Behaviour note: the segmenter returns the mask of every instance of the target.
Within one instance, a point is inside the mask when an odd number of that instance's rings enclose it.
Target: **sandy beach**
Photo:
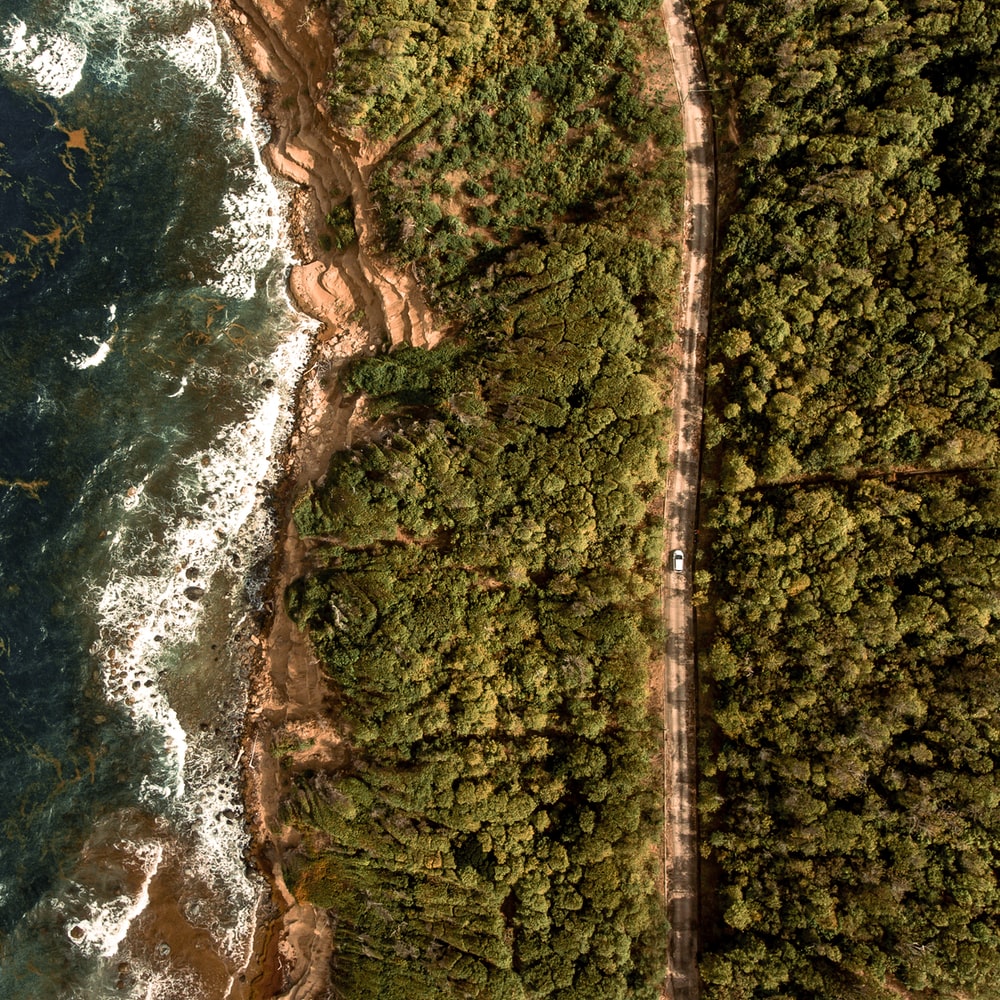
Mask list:
[[[303,1000],[326,995],[334,938],[327,914],[294,899],[283,877],[283,855],[297,843],[293,830],[281,827],[277,810],[290,777],[301,770],[337,772],[343,765],[348,751],[337,728],[337,713],[322,671],[307,640],[285,613],[282,594],[308,565],[309,549],[298,537],[291,519],[293,502],[307,484],[323,476],[332,454],[366,435],[363,400],[342,394],[339,377],[351,359],[405,343],[431,347],[441,338],[414,276],[375,259],[370,249],[373,239],[373,211],[366,184],[381,149],[333,128],[322,89],[336,54],[335,37],[324,16],[306,0],[217,0],[215,11],[254,76],[272,134],[264,153],[265,162],[290,193],[289,222],[297,263],[291,270],[288,287],[297,306],[320,323],[311,364],[299,388],[296,417],[278,501],[280,532],[272,569],[270,624],[253,642],[257,653],[245,738],[244,781],[247,816],[253,832],[252,856],[271,884],[271,902],[258,927],[251,962],[232,993],[241,1000]],[[320,238],[327,230],[326,215],[349,195],[359,240],[342,252],[323,249]]]

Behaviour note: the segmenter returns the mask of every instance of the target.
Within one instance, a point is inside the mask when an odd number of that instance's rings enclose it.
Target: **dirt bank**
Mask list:
[[[441,337],[412,272],[395,270],[372,255],[373,215],[367,184],[379,148],[334,130],[323,95],[324,82],[336,56],[333,32],[319,8],[304,0],[216,0],[216,13],[256,78],[273,135],[263,154],[273,173],[289,182],[291,234],[300,263],[292,268],[288,285],[298,307],[321,322],[312,363],[301,385],[279,506],[282,528],[274,564],[272,625],[254,640],[261,654],[252,689],[245,751],[247,815],[254,833],[253,857],[272,883],[272,906],[257,932],[254,958],[232,993],[234,1000],[310,1000],[326,995],[333,934],[327,915],[295,900],[284,882],[283,855],[295,842],[295,833],[279,822],[278,807],[290,775],[302,769],[337,771],[347,756],[325,678],[307,641],[285,614],[281,594],[307,567],[308,553],[291,523],[291,503],[306,484],[323,476],[331,456],[366,432],[358,400],[340,392],[340,374],[352,358],[404,343],[432,347]],[[327,213],[349,196],[359,240],[343,252],[323,249]]]

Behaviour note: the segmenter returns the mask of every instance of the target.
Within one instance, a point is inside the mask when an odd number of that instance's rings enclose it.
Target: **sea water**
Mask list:
[[[233,55],[204,2],[182,0],[0,0],[0,774],[0,995],[8,1000],[123,997],[200,1000],[226,996],[245,959],[262,887],[244,859],[248,838],[240,802],[239,743],[246,696],[245,648],[261,603],[274,527],[267,507],[310,334],[286,301],[281,199],[260,160],[263,131]]]

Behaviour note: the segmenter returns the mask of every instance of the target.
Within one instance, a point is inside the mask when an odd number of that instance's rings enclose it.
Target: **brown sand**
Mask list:
[[[232,993],[241,1000],[312,1000],[327,995],[333,934],[327,913],[295,900],[283,878],[282,854],[296,843],[295,832],[280,825],[278,808],[291,774],[302,770],[338,772],[347,760],[347,748],[337,727],[329,689],[307,639],[285,614],[282,597],[286,586],[308,568],[308,549],[299,538],[291,519],[291,504],[307,483],[318,480],[326,471],[332,454],[367,432],[358,399],[343,396],[339,377],[350,358],[402,343],[432,347],[441,337],[413,274],[396,270],[372,256],[373,210],[366,183],[382,149],[335,130],[322,92],[326,74],[336,56],[334,35],[320,8],[305,0],[216,0],[215,8],[257,78],[273,132],[264,157],[274,173],[294,184],[290,223],[297,256],[305,262],[292,268],[289,289],[300,308],[321,322],[312,364],[300,387],[296,425],[290,444],[279,512],[283,525],[273,571],[273,620],[267,633],[253,639],[263,655],[252,686],[246,743],[245,805],[254,836],[253,855],[272,885],[271,915],[264,915],[256,936],[253,959]],[[347,194],[351,195],[359,241],[343,252],[321,250],[319,243],[328,211]]]

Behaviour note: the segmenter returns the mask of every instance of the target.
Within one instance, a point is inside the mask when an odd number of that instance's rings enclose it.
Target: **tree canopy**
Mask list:
[[[371,441],[336,454],[325,477],[299,500],[294,516],[316,569],[291,587],[285,598],[332,679],[350,749],[349,762],[338,774],[300,774],[287,814],[303,838],[288,865],[295,893],[333,911],[337,923],[336,988],[343,997],[655,998],[663,975],[665,923],[654,848],[661,812],[647,676],[659,635],[657,595],[662,527],[653,503],[663,472],[662,442],[677,253],[667,234],[675,229],[682,169],[673,139],[657,150],[650,130],[676,138],[676,127],[642,89],[636,60],[656,44],[655,24],[620,25],[629,4],[529,5],[500,1],[487,4],[341,4],[345,58],[335,84],[337,114],[380,135],[402,133],[374,180],[388,250],[412,262],[455,335],[432,351],[403,348],[357,362],[345,378],[381,431]],[[556,105],[550,75],[575,88]],[[359,68],[353,57],[363,49],[379,56]]]
[[[996,880],[1000,835],[996,806],[998,569],[997,389],[992,365],[998,345],[995,154],[997,66],[999,15],[987,5],[944,1],[836,0],[832,2],[731,3],[700,13],[721,122],[725,217],[718,260],[706,423],[707,498],[703,508],[707,604],[702,615],[703,678],[713,714],[701,750],[705,884],[712,885],[703,972],[710,998],[889,998],[903,991],[998,997],[1000,901]]]

